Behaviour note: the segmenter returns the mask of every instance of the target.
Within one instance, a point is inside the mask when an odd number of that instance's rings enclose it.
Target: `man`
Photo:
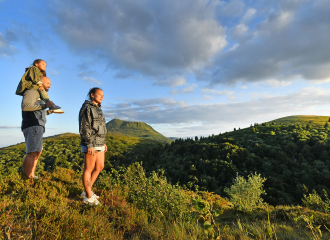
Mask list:
[[[51,110],[46,110],[46,106],[44,101],[40,99],[40,93],[36,90],[33,89],[25,91],[22,102],[22,126],[21,128],[25,138],[26,148],[26,155],[23,162],[23,174],[28,178],[32,178],[36,179],[38,178],[35,174],[35,170],[40,156],[42,152],[43,146],[43,133],[45,132],[46,116],[54,112]],[[48,92],[51,85],[50,79],[46,77],[39,77],[43,84],[44,90]]]

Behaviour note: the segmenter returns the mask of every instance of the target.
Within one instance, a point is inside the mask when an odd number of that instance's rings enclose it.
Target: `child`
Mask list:
[[[41,98],[45,103],[46,107],[50,109],[51,110],[55,110],[63,112],[63,111],[58,109],[60,109],[60,107],[56,105],[51,101],[50,101],[49,97],[47,93],[44,89],[40,80],[41,75],[42,76],[46,76],[46,71],[45,73],[46,67],[47,65],[45,61],[41,59],[36,59],[33,63],[31,67],[27,68],[26,67],[25,73],[22,78],[17,88],[16,93],[18,95],[19,95],[23,96],[25,91],[25,90],[34,89],[38,90],[40,94]]]

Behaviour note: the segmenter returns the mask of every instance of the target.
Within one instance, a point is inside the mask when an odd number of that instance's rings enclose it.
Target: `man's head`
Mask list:
[[[49,78],[47,77],[41,76],[40,79],[43,83],[43,86],[46,92],[47,91],[48,93],[50,86],[51,88],[51,82]]]

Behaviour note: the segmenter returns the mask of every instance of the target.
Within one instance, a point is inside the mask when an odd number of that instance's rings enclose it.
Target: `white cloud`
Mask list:
[[[187,81],[186,78],[182,77],[173,77],[165,79],[157,80],[159,79],[153,80],[155,81],[154,85],[160,86],[164,86],[175,87],[185,85]]]
[[[216,20],[216,1],[209,2],[202,0],[196,0],[193,5],[190,0],[146,1],[136,1],[130,0],[114,1],[94,0],[96,1],[80,0],[67,1],[63,0],[54,0],[50,3],[52,15],[57,22],[53,26],[58,35],[65,41],[72,50],[78,53],[86,53],[95,58],[103,58],[111,68],[120,69],[121,74],[128,75],[141,74],[156,82],[174,76],[181,75],[200,67],[210,60],[213,56],[224,48],[227,43],[226,38],[226,29]]]
[[[279,1],[268,1],[251,3],[245,8],[254,8],[256,11],[253,16],[249,25],[244,22],[244,15],[240,15],[241,17],[238,25],[228,29],[228,37],[234,41],[230,43],[231,47],[227,51],[219,53],[215,59],[202,71],[195,71],[198,79],[213,83],[211,85],[222,83],[231,84],[235,84],[239,82],[261,82],[270,79],[277,79],[280,81],[291,81],[294,79],[319,80],[326,81],[330,78],[330,48],[327,46],[330,38],[329,26],[330,18],[330,5],[323,0],[288,1],[283,0]],[[226,22],[230,21],[229,17]]]
[[[273,88],[281,87],[285,87],[290,85],[294,82],[292,81],[284,81],[273,79],[268,79],[270,80],[266,80],[262,82],[256,84],[256,85],[263,84],[267,85]]]
[[[90,77],[82,77],[83,80],[87,83],[95,83],[99,85],[103,84],[102,83],[102,82],[94,78]]]
[[[241,20],[242,22],[246,22],[248,21],[256,14],[257,10],[253,8],[248,8],[250,9],[247,9],[243,16]]]
[[[0,31],[0,56],[9,57],[14,55],[17,51],[17,49],[15,47],[11,45],[11,40],[10,42],[7,35],[3,35]]]
[[[172,99],[168,105],[169,99],[157,99],[143,100],[142,104],[131,104],[131,108],[109,108],[104,111],[106,116],[110,118],[116,115],[118,118],[129,119],[155,124],[189,124],[202,122],[205,124],[240,123],[250,124],[256,122],[260,122],[290,115],[311,115],[316,114],[323,108],[329,108],[330,96],[327,89],[317,88],[306,88],[291,94],[280,96],[272,96],[264,97],[243,102],[203,104],[189,105],[183,102],[177,102]],[[146,106],[158,106],[160,107],[152,111],[146,110]]]
[[[226,89],[225,89],[222,91],[217,90],[213,89],[203,88],[202,91],[204,93],[214,94],[228,96],[232,95],[236,92],[233,91],[230,91]]]
[[[194,91],[195,87],[197,87],[197,85],[195,84],[191,84],[191,85],[181,90],[180,93],[183,94],[189,93]]]

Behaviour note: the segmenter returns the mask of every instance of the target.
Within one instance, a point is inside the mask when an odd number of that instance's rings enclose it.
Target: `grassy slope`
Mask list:
[[[309,124],[313,127],[316,127],[321,125],[324,126],[326,122],[328,122],[330,117],[329,116],[325,116],[305,115],[297,115],[295,116],[289,116],[277,119],[267,122],[269,124],[270,124],[274,121],[277,123],[275,124],[281,124],[283,123],[285,125],[293,124],[304,125]]]
[[[138,198],[132,198],[131,192],[138,190],[137,195],[141,191],[137,187],[148,179],[142,179],[139,184],[114,184],[113,178],[107,176],[101,177],[95,185],[94,190],[100,197],[101,206],[94,207],[83,205],[80,195],[83,190],[81,182],[81,174],[68,169],[59,168],[52,172],[43,172],[38,181],[24,180],[17,173],[4,177],[0,177],[0,224],[1,232],[0,239],[150,239],[207,239],[203,234],[203,227],[190,217],[189,205],[190,197],[194,193],[182,190],[181,196],[188,204],[181,203],[182,208],[186,209],[185,217],[166,216],[170,212],[159,213],[159,210],[174,203],[169,200],[173,192],[168,190],[165,197],[162,192],[169,188],[157,179],[158,184],[162,185],[160,194],[156,195],[154,191],[155,185],[146,185],[142,194],[151,204],[148,211],[140,203]],[[312,234],[303,221],[295,221],[300,216],[314,216],[314,227],[320,224],[324,239],[329,239],[329,234],[324,226],[330,227],[330,219],[329,214],[325,214],[300,207],[264,207],[252,213],[244,214],[233,209],[228,202],[221,200],[221,207],[225,212],[214,220],[219,221],[222,239],[270,239],[270,235],[275,239],[312,239]],[[215,199],[219,199],[206,192],[198,193],[202,198],[215,206]],[[152,205],[155,201],[161,203]],[[155,215],[150,215],[153,209]]]
[[[41,172],[39,181],[24,181],[17,173],[13,172],[7,177],[0,177],[0,227],[2,232],[0,239],[16,239],[24,237],[26,239],[120,239],[202,239],[203,229],[192,221],[176,221],[160,217],[151,221],[146,211],[137,207],[136,203],[127,196],[128,187],[109,184],[108,179],[100,179],[100,183],[94,189],[101,197],[102,206],[95,208],[85,206],[81,201],[80,194],[83,189],[80,178],[81,172],[61,168],[57,168],[55,171]],[[324,240],[330,237],[324,226],[330,227],[329,215],[299,207],[291,207],[279,206],[275,208],[264,208],[249,214],[242,214],[229,207],[219,218],[221,231],[227,223],[230,228],[222,234],[223,239],[267,239],[267,210],[269,212],[272,231],[276,233],[277,239],[311,239],[312,235],[303,222],[296,222],[294,219],[302,215],[314,216],[315,225],[321,225]],[[116,151],[122,153],[126,151],[132,151],[153,145],[155,141],[123,136],[107,136],[108,143],[116,143]],[[66,141],[72,141],[78,144],[75,149],[69,149],[73,152],[79,150],[79,135],[73,134],[65,134],[45,139],[45,155],[49,152],[56,153],[55,144],[65,145]],[[6,148],[0,150],[1,156],[6,150],[6,154],[19,150],[24,154],[26,144],[19,144],[14,146]],[[299,117],[293,116],[286,120],[286,125],[295,122],[299,124],[308,121],[309,116]],[[231,132],[232,135],[249,134],[249,129]],[[316,117],[321,126],[329,117]],[[19,160],[14,156],[11,161],[21,161],[21,155]]]
[[[145,123],[141,122],[135,122],[125,121],[117,119],[114,119],[107,123],[107,128],[108,134],[115,135],[120,135],[136,137],[147,138],[155,140],[161,142],[166,143],[170,143],[172,140],[162,135],[153,129],[152,127]]]

